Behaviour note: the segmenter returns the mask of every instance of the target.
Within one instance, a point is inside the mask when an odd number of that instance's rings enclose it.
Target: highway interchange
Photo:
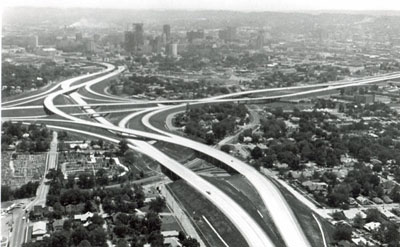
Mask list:
[[[152,125],[152,118],[158,114],[173,110],[179,111],[188,104],[192,105],[211,104],[226,102],[268,102],[279,99],[297,97],[305,97],[310,94],[323,93],[327,91],[385,81],[400,78],[400,74],[391,74],[358,80],[344,81],[330,83],[282,88],[266,89],[235,93],[197,100],[191,100],[139,102],[103,94],[95,91],[92,86],[114,77],[123,72],[125,68],[121,66],[117,68],[110,64],[102,63],[104,70],[91,74],[83,75],[64,81],[41,93],[7,102],[2,103],[3,121],[7,120],[18,121],[47,123],[49,127],[79,132],[116,143],[122,138],[127,139],[132,149],[151,157],[183,179],[221,210],[240,232],[250,246],[275,246],[268,236],[249,214],[245,210],[222,191],[150,144],[145,140],[153,140],[166,142],[187,147],[212,157],[231,167],[248,179],[261,197],[286,245],[292,247],[311,246],[292,210],[277,187],[268,179],[252,167],[241,161],[219,150],[160,129]],[[95,108],[101,106],[125,107],[125,112],[132,112],[119,121],[117,126],[101,116],[108,111],[97,112]],[[27,107],[33,109],[44,108],[46,113],[50,115],[14,116],[7,117],[7,111],[17,111]],[[135,117],[141,117],[141,122],[149,131],[138,130],[127,128],[128,123]],[[252,94],[285,91],[296,91],[272,96],[248,97]],[[55,104],[57,97],[67,97],[75,103],[68,105]],[[63,126],[68,122],[80,126],[90,127],[92,131],[79,130],[79,127],[73,129]],[[80,109],[82,113],[68,113],[63,110],[71,108]],[[110,135],[95,133],[98,129],[109,131]],[[30,105],[36,102],[42,102],[42,105]],[[90,119],[81,117],[85,113]],[[99,103],[89,103],[85,100],[91,102],[96,101]]]

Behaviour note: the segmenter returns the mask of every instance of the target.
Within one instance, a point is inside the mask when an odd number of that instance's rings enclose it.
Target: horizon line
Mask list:
[[[17,5],[15,6],[3,6],[2,9],[4,10],[8,9],[23,8],[31,8],[42,9],[46,8],[59,9],[84,9],[97,10],[95,9],[104,10],[109,10],[140,11],[216,11],[237,12],[248,13],[255,12],[259,13],[266,12],[280,12],[284,13],[297,12],[350,12],[400,12],[400,9],[347,9],[335,8],[329,9],[281,9],[259,10],[247,10],[231,9],[227,9],[211,8],[207,9],[175,8],[139,8],[123,7],[119,8],[113,7],[99,7],[77,6],[43,6],[21,5]]]

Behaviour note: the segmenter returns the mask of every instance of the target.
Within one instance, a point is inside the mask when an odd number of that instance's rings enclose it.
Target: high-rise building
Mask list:
[[[171,57],[177,57],[178,53],[178,44],[174,43],[170,43],[172,44],[168,44],[167,47],[167,55]]]
[[[125,51],[130,52],[134,52],[135,50],[135,34],[131,31],[125,31],[124,36],[124,45]]]
[[[39,38],[36,34],[34,37],[34,46],[36,49],[39,45]]]
[[[192,30],[192,31],[187,32],[187,38],[190,43],[194,40],[197,39],[203,39],[204,37],[204,30],[195,30],[197,31]]]
[[[76,33],[75,38],[76,41],[82,41],[83,37],[82,33]]]
[[[256,39],[256,43],[255,45],[257,49],[263,49],[265,42],[265,35],[264,31],[259,31],[258,35]]]
[[[218,34],[219,38],[225,41],[225,42],[229,42],[235,40],[236,38],[236,28],[234,27],[227,27],[226,29],[220,30]]]
[[[137,49],[141,46],[144,45],[144,36],[143,23],[134,23],[133,26],[134,26],[134,30],[135,42],[136,49]]]
[[[166,24],[164,25],[163,26],[163,34],[164,34],[166,38],[166,42],[169,42],[171,37],[171,29],[170,25]]]
[[[163,41],[161,36],[158,36],[151,40],[151,42],[152,52],[156,53],[160,53],[163,45]]]

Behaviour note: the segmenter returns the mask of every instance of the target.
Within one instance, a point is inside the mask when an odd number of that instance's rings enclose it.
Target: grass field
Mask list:
[[[192,219],[194,223],[205,243],[212,247],[226,247],[205,221],[202,216],[204,215],[219,234],[230,247],[244,247],[248,246],[247,243],[240,233],[229,220],[226,216],[221,213],[212,203],[207,200],[199,193],[182,180],[179,180],[175,182],[168,185],[168,186],[173,193],[175,197],[181,204]]]
[[[42,116],[46,115],[46,114],[43,108],[35,108],[33,109],[27,109],[9,110],[2,110],[2,117],[18,117],[35,116]]]
[[[158,141],[154,146],[159,149],[167,155],[181,163],[184,163],[191,159],[195,156],[195,152],[191,149],[181,146],[179,146],[175,144]]]

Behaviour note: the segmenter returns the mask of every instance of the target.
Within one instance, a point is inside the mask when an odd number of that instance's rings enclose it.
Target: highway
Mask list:
[[[102,71],[66,80],[50,90],[47,95],[41,94],[2,104],[10,109],[31,102],[39,98],[44,98],[44,106],[50,112],[66,119],[82,125],[108,130],[117,135],[132,138],[140,137],[152,140],[162,141],[188,147],[211,156],[233,168],[246,177],[259,193],[287,246],[294,247],[310,246],[291,209],[275,185],[250,166],[217,149],[193,141],[158,129],[151,125],[151,117],[164,111],[185,106],[182,103],[203,104],[243,101],[247,102],[270,99],[277,99],[294,97],[348,87],[361,86],[367,84],[400,78],[400,74],[393,74],[361,80],[282,88],[254,90],[245,92],[234,93],[205,99],[194,100],[138,102],[113,102],[94,104],[87,104],[79,94],[78,91],[83,88],[96,96],[106,96],[91,90],[91,86],[115,76],[124,71],[124,67],[116,68],[109,64],[104,64],[108,67]],[[153,158],[184,179],[218,207],[232,222],[243,235],[250,246],[269,246],[274,246],[260,227],[243,209],[217,188],[213,186],[194,173],[146,142],[133,139],[129,139],[130,147]],[[119,126],[115,126],[99,115],[91,106],[150,104],[175,104],[180,103],[182,104],[170,106],[162,105],[142,109],[129,115],[120,122]],[[61,94],[68,94],[87,114],[91,114],[97,122],[93,122],[77,118],[62,111],[61,107],[68,107],[72,105],[54,105],[54,99]],[[124,128],[130,119],[143,113],[147,113],[142,119],[143,124],[158,134]],[[245,95],[283,90],[302,89],[310,89],[299,92],[290,93],[282,95],[251,98],[243,98]],[[46,195],[46,187],[40,187],[38,195]],[[19,121],[32,120],[27,117],[11,118]],[[108,99],[118,101],[117,97],[106,95]],[[99,76],[82,83],[76,83],[95,76]],[[43,197],[40,196],[36,203],[43,203]],[[53,159],[50,151],[48,160]],[[107,139],[107,137],[99,135],[99,138]]]

